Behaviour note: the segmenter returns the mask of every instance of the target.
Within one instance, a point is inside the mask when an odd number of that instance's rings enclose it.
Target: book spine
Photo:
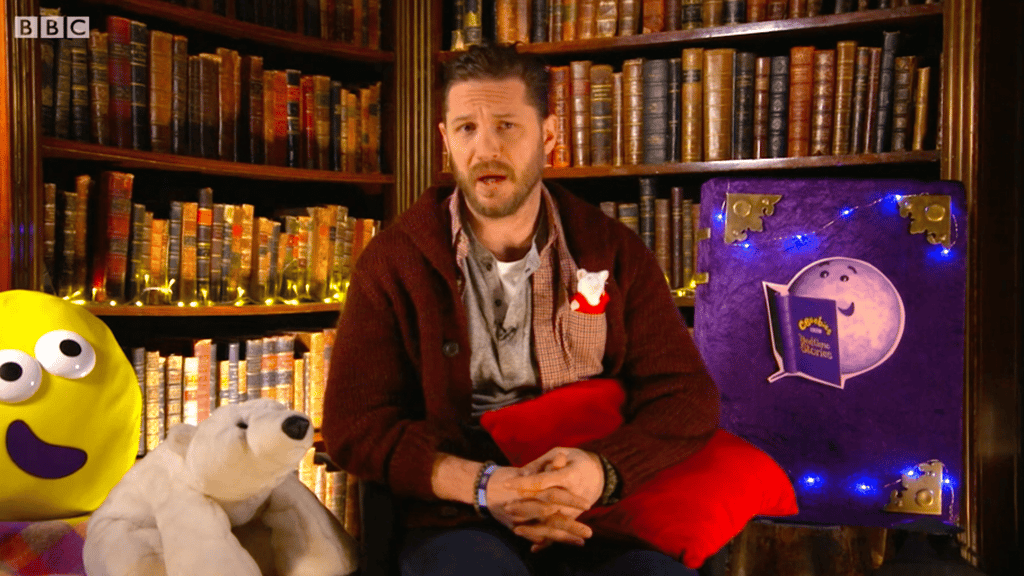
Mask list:
[[[857,47],[854,73],[853,92],[850,129],[849,153],[859,154],[864,152],[866,122],[867,118],[867,108],[869,96],[868,91],[871,54],[871,48],[865,47]]]
[[[703,27],[703,0],[681,0],[681,30],[691,30]]]
[[[230,341],[228,345],[227,359],[228,365],[228,388],[222,387],[220,396],[222,404],[236,404],[240,402],[239,387],[240,363],[240,353],[241,347],[239,341]]]
[[[747,0],[747,15],[746,13],[747,22],[759,22],[767,20],[767,0]]]
[[[151,30],[149,41],[149,114],[150,145],[152,151],[167,153],[171,151],[171,122],[173,90],[173,40],[171,35],[166,32]]]
[[[814,59],[810,155],[831,155],[832,145],[835,97],[836,51],[832,49],[825,50],[815,50]]]
[[[145,356],[144,399],[144,415],[146,435],[146,451],[153,451],[165,436],[165,418],[164,414],[165,398],[165,383],[166,359],[161,357],[158,351],[146,351]]]
[[[464,37],[466,45],[474,45],[481,44],[483,40],[482,29],[482,9],[480,0],[465,0],[465,9],[463,22],[464,28]],[[355,26],[357,33],[354,39],[356,44],[359,44],[358,39],[358,30],[359,26]],[[355,0],[355,6],[358,6],[360,0]]]
[[[170,127],[170,153],[184,155],[189,153],[189,101],[189,73],[188,38],[176,34],[172,39],[172,55],[170,76],[171,80]]]
[[[694,264],[696,260],[695,253],[694,231],[696,226],[694,216],[694,203],[688,199],[683,199],[681,205],[682,215],[681,220],[682,271],[682,287],[689,288],[695,268]]]
[[[681,97],[681,86],[682,64],[681,58],[669,58],[668,73],[667,127],[666,140],[666,162],[679,162],[681,157],[681,135],[680,131]]]
[[[703,160],[703,103],[704,97],[703,90],[704,48],[685,48],[682,53],[682,67],[681,90],[682,95],[681,126],[681,162],[698,162]]]
[[[236,214],[237,206],[230,204],[225,204],[222,225],[222,253],[220,262],[221,272],[221,286],[219,301],[225,302],[235,300],[238,294],[238,269],[240,258],[238,254],[239,247],[236,238]],[[237,236],[240,237],[241,232],[238,228]]]
[[[588,39],[596,37],[597,0],[578,0],[577,39]]]
[[[641,2],[644,0],[620,0],[619,5],[618,36],[629,36],[637,34],[641,20]]]
[[[645,164],[662,164],[668,161],[666,136],[668,132],[668,97],[669,89],[668,76],[669,60],[665,59],[645,60],[643,67],[643,96],[644,104],[642,118],[643,140],[643,159]]]
[[[571,106],[570,110],[572,122],[571,132],[572,136],[572,166],[590,166],[590,131],[591,125],[590,61],[574,61],[570,63],[571,85]]]
[[[40,65],[41,87],[40,98],[42,131],[44,136],[55,136],[55,96],[56,88],[55,84],[56,76],[56,40],[45,38],[37,39],[40,47]],[[39,12],[41,16],[59,16],[60,9],[40,8]]]
[[[191,303],[197,300],[197,279],[198,225],[198,202],[182,202],[182,212],[180,270],[180,302]]]
[[[196,360],[197,380],[196,391],[197,413],[197,421],[201,422],[207,419],[210,413],[211,389],[212,383],[210,375],[212,358],[211,349],[211,339],[201,339],[194,342],[193,353]]]
[[[495,39],[498,43],[505,44],[510,44],[516,41],[517,34],[515,12],[514,4],[515,0],[494,0],[494,8],[496,16],[496,35]]]
[[[166,358],[166,379],[165,383],[166,393],[165,426],[167,430],[184,421],[184,357],[178,354],[169,354]]]
[[[190,55],[188,59],[188,88],[187,95],[188,147],[189,155],[202,158],[202,123],[200,59],[199,55]]]
[[[621,166],[624,162],[624,142],[625,138],[624,129],[624,115],[623,74],[620,72],[613,72],[612,77],[611,95],[612,99],[612,122],[611,163],[615,166]]]
[[[562,41],[574,41],[578,39],[577,29],[578,13],[578,0],[562,0]]]
[[[145,205],[133,202],[131,214],[131,222],[129,231],[128,254],[128,262],[129,266],[127,274],[128,280],[125,291],[125,299],[138,301],[142,293],[147,272],[148,258],[144,253],[144,249],[146,234],[145,224],[146,220],[146,214]]]
[[[837,44],[836,53],[836,71],[834,127],[832,153],[834,155],[841,155],[850,154],[851,150],[852,115],[857,46],[855,41],[841,41]]]
[[[250,204],[242,204],[236,211],[236,225],[238,232],[237,242],[232,243],[237,244],[239,260],[238,269],[238,283],[239,291],[247,285],[247,281],[251,276],[253,255],[255,251],[253,234],[254,214],[254,206]]]
[[[373,173],[377,173],[381,172],[380,157],[381,127],[381,82],[376,82],[369,87],[369,123],[366,130],[369,137],[369,164],[366,171]]]
[[[822,8],[823,0],[807,0],[807,6],[805,16],[810,17],[819,16],[822,12]]]
[[[658,198],[654,200],[654,249],[655,255],[664,276],[667,278],[671,271],[671,252],[670,241],[671,237],[670,220],[670,199]]]
[[[755,65],[753,122],[753,159],[769,158],[768,143],[769,129],[771,57],[757,57]]]
[[[808,156],[810,147],[811,115],[814,69],[814,46],[807,47],[792,47],[790,55],[790,80],[787,155],[791,157]]]
[[[344,125],[346,118],[343,96],[344,90],[340,81],[330,81],[330,143],[329,158],[330,162],[329,169],[341,172],[344,168],[343,158],[344,142]]]
[[[198,297],[201,302],[209,302],[211,293],[211,269],[213,226],[213,205],[212,188],[206,187],[199,190],[197,209],[196,240],[196,288]]]
[[[872,152],[888,152],[891,148],[893,105],[895,82],[895,64],[896,54],[899,47],[900,33],[896,31],[884,31],[883,40],[878,97],[877,117]]]
[[[665,4],[663,0],[642,0],[642,32],[644,34],[663,31],[665,22]]]
[[[835,4],[834,11],[835,14],[841,14],[850,12],[854,11],[854,0],[835,0]]]
[[[681,0],[672,1],[666,2],[664,6],[664,31],[675,31],[681,29]]]
[[[57,277],[56,262],[57,236],[56,232],[57,228],[58,213],[56,183],[44,183],[43,188],[44,209],[43,214],[43,254],[45,277],[44,283],[51,284],[46,291],[50,293],[57,293],[51,288]]]
[[[930,74],[930,67],[922,67],[917,70],[915,85],[915,106],[912,150],[918,151],[925,149],[925,143],[928,136],[929,98]]]
[[[563,30],[562,22],[563,18],[563,0],[549,0],[549,11],[548,18],[549,42],[559,42],[563,40],[562,34]]]
[[[791,19],[807,17],[808,5],[809,0],[789,0],[788,14]]]
[[[570,166],[572,161],[572,151],[569,138],[572,131],[570,111],[570,79],[569,66],[556,66],[550,68],[551,94],[550,98],[551,102],[550,108],[556,119],[555,142],[551,162],[554,167],[558,168]]]
[[[644,155],[643,123],[644,107],[644,80],[643,76],[644,58],[628,59],[623,64],[623,73],[624,109],[623,114],[624,120],[625,148],[625,165],[638,165],[643,163]]]
[[[89,98],[90,86],[88,56],[88,39],[68,39],[70,52],[70,137],[76,141],[86,142],[90,140],[90,115]]]
[[[704,0],[702,11],[702,17],[703,27],[715,27],[724,25],[724,0]]]
[[[326,76],[318,75],[313,77],[313,113],[316,168],[323,170],[331,170],[331,135],[332,119],[331,96],[331,79]]]
[[[636,203],[619,203],[617,213],[619,221],[628,228],[638,235],[640,234],[639,222],[640,214],[639,205]]]
[[[767,20],[782,20],[788,18],[788,0],[768,0],[767,5]]]
[[[106,218],[106,225],[97,227],[97,232],[102,231],[105,237],[96,236],[97,245],[105,245],[106,249],[97,251],[96,260],[103,259],[101,263],[96,262],[93,286],[99,297],[94,296],[94,300],[101,301],[112,300],[121,301],[124,297],[127,266],[128,243],[132,209],[131,197],[134,177],[132,174],[117,172],[104,172],[101,198],[106,210],[100,214],[100,218]]]
[[[542,43],[548,41],[548,4],[549,0],[533,0],[532,5],[533,12],[532,15],[532,25],[530,28],[530,41],[533,43]]]
[[[171,287],[170,297],[173,302],[180,301],[181,285],[181,250],[183,203],[179,201],[171,201],[168,229],[168,282]]]
[[[94,182],[89,175],[80,175],[75,178],[75,190],[77,198],[75,230],[75,272],[74,289],[80,298],[87,297],[87,289],[89,285],[89,233],[88,226],[90,210],[90,205],[95,202],[94,195]]]
[[[611,132],[612,128],[611,99],[611,67],[607,65],[597,65],[590,68],[591,99],[590,104],[590,136],[591,166],[606,166],[611,164]]]
[[[146,350],[142,347],[136,347],[131,349],[130,356],[137,383],[139,387],[141,396],[144,400],[146,397],[145,383],[146,373]],[[141,457],[145,455],[146,449],[146,421],[145,412],[140,419],[139,428],[140,435],[137,450],[137,457]]]
[[[182,419],[183,423],[194,425],[198,425],[199,421],[199,406],[198,397],[199,375],[198,358],[193,356],[183,358],[183,392],[182,396],[183,412]]]
[[[301,167],[315,170],[317,157],[316,150],[316,137],[314,123],[314,104],[313,77],[308,75],[300,78],[300,145],[299,158]]]
[[[619,8],[616,0],[597,0],[595,33],[598,38],[610,38],[616,35],[619,16]]]
[[[754,146],[753,137],[754,125],[753,121],[754,111],[754,87],[756,60],[756,55],[751,52],[740,52],[736,54],[734,88],[735,93],[734,130],[733,138],[734,146],[733,157],[737,159],[754,159]]]
[[[131,24],[128,19],[109,15],[107,19],[107,29],[109,36],[108,59],[108,70],[110,86],[110,108],[109,112],[111,143],[115,146],[126,148],[132,148],[132,68],[130,52],[131,36]]]
[[[705,161],[728,160],[732,158],[734,71],[735,50],[730,48],[705,50],[704,107],[704,143]]]
[[[56,70],[54,87],[54,135],[59,138],[69,138],[71,117],[71,69],[72,65],[71,40],[67,39],[60,39],[55,41],[55,66]]]
[[[882,53],[882,48],[872,47],[870,51],[870,58],[868,75],[867,104],[865,111],[865,127],[863,151],[867,153],[879,151],[875,148],[879,114],[879,89],[881,77]]]
[[[286,165],[290,167],[300,167],[302,164],[299,157],[300,147],[301,89],[300,85],[301,75],[299,70],[290,69],[285,71],[287,87],[286,96],[286,123],[287,128],[286,137]]]
[[[769,97],[769,121],[768,158],[781,158],[786,156],[788,143],[788,132],[790,73],[790,56],[783,55],[772,57],[771,62]]]
[[[153,218],[151,226],[151,244],[149,269],[150,273],[150,278],[146,286],[147,290],[144,304],[169,304],[165,290],[167,281],[168,251],[168,219],[159,219]]]
[[[225,204],[215,203],[211,213],[211,243],[209,264],[210,287],[206,299],[210,302],[218,302],[222,300],[223,272],[222,266],[224,245],[224,220]]]
[[[201,133],[200,145],[201,157],[218,160],[220,154],[221,130],[221,72],[222,61],[220,56],[203,52],[200,56],[199,69]]]
[[[237,140],[241,91],[240,70],[240,57],[237,51],[218,47],[217,53],[221,60],[221,66],[219,72],[219,126],[220,136],[218,150],[218,156],[222,161],[238,161],[238,151]]]
[[[131,108],[132,148],[136,150],[149,150],[150,122],[149,114],[148,79],[149,36],[147,26],[141,22],[130,21],[130,44],[129,49],[131,92]]]
[[[723,5],[723,25],[733,25],[747,22],[747,0],[724,0]]]
[[[656,191],[655,188],[655,180],[652,178],[640,178],[639,206],[639,235],[647,248],[653,251],[655,247],[655,228],[654,215]]]
[[[670,191],[669,205],[670,213],[669,219],[670,231],[670,265],[668,276],[671,288],[676,289],[682,287],[683,281],[682,225],[683,209],[683,187],[673,186]]]
[[[613,219],[617,219],[617,209],[615,201],[602,201],[599,205],[600,210],[608,217]]]
[[[270,236],[272,228],[271,221],[266,218],[260,217],[254,219],[252,235],[252,264],[250,270],[251,274],[248,284],[248,292],[252,300],[263,303],[268,297],[270,254]]]
[[[59,194],[62,200],[63,216],[60,249],[61,261],[57,295],[68,298],[73,298],[81,295],[81,286],[76,283],[76,268],[79,258],[76,252],[76,240],[78,233],[78,193],[69,191]],[[56,184],[48,184],[52,189],[56,192]]]
[[[260,366],[260,371],[261,389],[260,396],[270,398],[276,399],[277,385],[277,337],[266,337],[262,339],[262,356]]]
[[[891,151],[906,151],[910,149],[913,135],[913,123],[915,103],[914,96],[914,83],[917,67],[917,56],[896,57],[895,64],[894,89],[892,123],[892,134]]]
[[[238,151],[240,160],[255,164],[265,164],[264,135],[263,71],[263,57],[247,55],[240,59],[239,68],[240,89],[239,106],[239,136]]]
[[[292,409],[295,409],[295,396],[293,391],[295,362],[294,353],[294,337],[285,335],[277,338],[276,348],[277,350],[276,399]]]
[[[263,340],[259,338],[254,338],[246,341],[245,355],[246,371],[245,369],[246,391],[246,399],[254,399],[262,397],[262,372]]]

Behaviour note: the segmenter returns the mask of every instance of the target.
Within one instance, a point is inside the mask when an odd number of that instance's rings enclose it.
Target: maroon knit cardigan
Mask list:
[[[324,400],[323,435],[329,455],[338,465],[361,479],[386,483],[396,496],[435,502],[430,480],[436,451],[441,451],[477,460],[503,459],[491,443],[471,442],[469,345],[467,320],[460,293],[462,281],[452,246],[450,218],[444,201],[452,189],[431,187],[397,221],[375,237],[358,260],[339,323]],[[621,379],[627,392],[623,426],[603,439],[586,443],[582,448],[604,455],[618,470],[624,496],[658,472],[701,448],[719,424],[719,397],[666,286],[664,276],[653,255],[631,230],[556,185],[546,184],[560,210],[567,245],[578,266],[592,271],[609,270],[607,316],[608,326],[603,376]]]

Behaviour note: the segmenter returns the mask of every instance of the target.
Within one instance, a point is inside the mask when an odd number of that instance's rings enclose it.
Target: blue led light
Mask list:
[[[914,478],[918,477],[920,473],[918,467],[912,467],[903,471],[902,474],[910,478]]]
[[[863,495],[873,495],[878,493],[878,483],[872,479],[864,478],[855,480],[850,487],[854,492]]]
[[[749,249],[751,246],[749,242],[746,242],[741,245],[744,249]]]
[[[820,487],[823,482],[820,476],[810,474],[805,476],[801,479],[801,483],[808,488]]]
[[[903,196],[899,194],[894,194],[893,193],[892,198],[898,202],[902,200],[903,198]]]
[[[719,212],[715,214],[714,219],[719,222],[723,222],[724,220],[724,214],[723,212]]]

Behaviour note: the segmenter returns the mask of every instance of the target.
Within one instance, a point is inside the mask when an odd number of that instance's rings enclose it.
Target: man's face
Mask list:
[[[531,195],[538,191],[546,155],[554,146],[554,117],[550,116],[542,122],[536,109],[528,103],[525,83],[518,78],[499,80],[472,80],[455,84],[449,89],[445,121],[439,127],[452,160],[456,180],[472,212],[479,217],[495,219],[515,214]]]

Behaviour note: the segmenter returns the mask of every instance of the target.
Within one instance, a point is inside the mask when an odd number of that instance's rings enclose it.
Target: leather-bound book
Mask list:
[[[623,76],[622,72],[614,72],[612,75],[612,85],[611,89],[612,103],[612,164],[615,166],[620,166],[624,163],[625,153],[624,142],[625,144],[625,132],[624,109]]]
[[[70,73],[70,138],[83,142],[88,142],[90,138],[89,77],[88,52],[88,39],[84,38],[65,40],[69,43],[71,60]]]
[[[863,11],[867,10],[871,8],[872,0],[856,0],[857,7],[857,11]]]
[[[57,39],[55,43],[55,56],[54,107],[54,135],[59,138],[69,138],[70,134],[71,114],[71,39]]]
[[[549,1],[559,1],[557,0],[533,0],[532,5],[532,12],[530,30],[530,41],[533,43],[543,43],[549,41],[548,21]]]
[[[767,5],[767,9],[766,20],[782,20],[788,18],[789,10],[788,11],[789,0],[768,0]]]
[[[301,168],[315,169],[317,160],[316,145],[316,137],[314,123],[314,105],[313,78],[309,74],[300,77],[301,106],[300,131],[300,148],[299,155]]]
[[[43,254],[45,278],[44,285],[48,285],[45,290],[48,293],[58,293],[54,288],[57,278],[56,257],[57,239],[58,205],[56,183],[44,183],[43,188],[44,211],[43,222]]]
[[[48,196],[52,190],[54,196],[54,243],[52,260],[50,264],[57,290],[54,292],[59,296],[72,299],[80,297],[81,290],[75,286],[76,264],[75,239],[77,232],[78,197],[74,191],[64,191],[57,193],[55,184],[49,183],[44,185]],[[49,206],[49,197],[46,202]]]
[[[199,69],[201,133],[200,145],[201,157],[212,159],[219,159],[219,146],[221,125],[220,116],[221,99],[220,94],[220,79],[221,59],[219,55],[208,53],[200,53],[199,58]]]
[[[740,52],[736,54],[734,81],[734,129],[733,140],[734,144],[733,159],[754,159],[754,91],[756,60],[758,56],[751,52]]]
[[[289,166],[289,132],[291,128],[290,107],[290,92],[288,72],[284,70],[275,70],[273,74],[272,84],[274,88],[273,108],[274,124],[273,122],[274,165],[281,166]]]
[[[130,24],[130,44],[129,48],[131,91],[131,106],[132,148],[136,150],[148,150],[150,137],[149,96],[147,85],[149,80],[148,69],[149,50],[148,46],[149,36],[146,24],[132,20]]]
[[[747,0],[747,22],[759,22],[767,20],[767,10],[768,0]]]
[[[724,25],[724,0],[703,0],[702,13],[702,17],[703,27],[712,27]]]
[[[681,21],[680,30],[689,30],[703,27],[703,0],[681,0],[680,15]]]
[[[313,121],[316,163],[315,168],[323,170],[331,169],[330,160],[331,126],[331,78],[321,75],[315,75],[313,79]]]
[[[171,201],[168,222],[168,235],[167,282],[171,289],[169,296],[170,302],[178,302],[181,285],[180,279],[181,263],[181,237],[182,223],[183,201]]]
[[[836,52],[833,48],[824,50],[816,50],[814,54],[813,92],[812,101],[810,156],[831,155],[834,123],[836,56]]]
[[[344,171],[345,132],[345,124],[347,117],[345,102],[345,90],[340,81],[330,81],[330,145],[329,158],[330,162],[329,169],[336,171]]]
[[[688,288],[691,282],[694,270],[694,266],[696,259],[695,251],[694,233],[696,225],[693,215],[697,211],[692,200],[683,198],[681,206],[681,227],[682,275],[680,287]]]
[[[680,119],[681,111],[681,81],[682,69],[681,58],[677,57],[669,59],[668,74],[667,128],[666,139],[666,162],[679,162],[681,157],[680,151],[681,147]]]
[[[254,206],[250,204],[242,204],[235,209],[235,227],[240,229],[237,238],[233,236],[233,243],[238,246],[239,263],[238,270],[238,289],[245,287],[247,279],[251,277],[252,265],[252,259],[254,252],[253,226],[254,222]]]
[[[834,13],[839,14],[846,13],[854,11],[855,5],[854,0],[835,0]]]
[[[603,201],[598,204],[600,209],[608,218],[617,219],[617,207],[616,202],[612,201]]]
[[[735,49],[729,48],[705,50],[704,79],[704,152],[706,161],[728,160],[732,157],[734,72]]]
[[[185,155],[189,153],[189,119],[188,115],[189,95],[189,80],[188,69],[189,65],[188,40],[185,36],[175,35],[172,40],[170,129],[170,153]]]
[[[165,304],[169,303],[163,290],[159,289],[165,286],[167,280],[168,234],[167,230],[168,219],[153,218],[151,226],[150,262],[149,266],[150,278],[147,288],[154,288],[147,291],[144,304]]]
[[[841,155],[850,154],[851,128],[857,48],[856,41],[839,41],[836,47],[836,76],[834,118],[833,123],[834,127],[832,151],[832,155]]]
[[[617,0],[597,0],[596,25],[596,37],[609,38],[616,35],[619,17],[619,10]]]
[[[747,0],[724,0],[723,7],[723,24],[727,25],[731,25],[743,23],[747,22]]]
[[[641,9],[643,0],[620,0],[619,5],[618,36],[628,36],[637,34],[641,23]]]
[[[625,141],[624,145],[625,157],[623,162],[627,165],[638,165],[643,163],[644,155],[643,144],[644,84],[643,72],[644,64],[644,58],[628,59],[623,64],[623,92],[624,108],[623,112]]]
[[[917,56],[902,56],[895,59],[894,91],[892,122],[892,151],[905,151],[910,150],[913,136],[913,126],[915,102],[914,95],[914,84],[917,67]]]
[[[788,148],[788,133],[790,70],[790,57],[785,55],[771,57],[769,99],[768,158],[781,158],[786,157]]]
[[[797,18],[802,18],[807,16],[808,2],[810,0],[789,0],[788,16],[790,19]]]
[[[222,265],[224,245],[224,214],[225,204],[215,203],[211,213],[211,238],[210,261],[209,265],[210,287],[206,297],[209,302],[221,302],[223,279],[223,269]]]
[[[878,121],[879,89],[881,74],[882,48],[872,47],[870,51],[870,57],[868,73],[867,104],[865,110],[865,125],[864,142],[862,151],[866,153],[877,152],[875,145]]]
[[[618,206],[618,220],[624,225],[638,235],[640,234],[639,225],[639,205],[636,203],[620,203]]]
[[[769,158],[768,145],[769,125],[770,81],[771,57],[764,56],[756,59],[755,67],[753,121],[753,159]]]
[[[361,124],[361,119],[358,90],[354,89],[349,91],[346,96],[346,100],[347,116],[348,120],[346,126],[347,133],[346,140],[347,148],[345,157],[346,161],[346,172],[350,172],[354,173],[358,171],[360,156],[360,135],[362,131]]]
[[[482,43],[483,39],[482,32],[482,9],[480,0],[465,0],[465,10],[463,19],[464,33],[464,37],[466,45],[474,45]],[[359,26],[354,26],[356,32],[354,39],[354,43],[359,44],[358,32]],[[358,7],[359,1],[355,0],[355,3]],[[359,23],[359,18],[356,18],[356,22]]]
[[[559,42],[563,40],[563,10],[564,12],[563,0],[549,0],[548,24],[549,42]]]
[[[373,131],[373,96],[371,87],[359,88],[360,104],[360,158],[359,171],[364,173],[373,172],[373,144],[371,139],[371,135]]]
[[[667,279],[671,271],[671,233],[670,210],[669,199],[665,198],[656,198],[654,201],[654,252],[659,265],[664,275]]]
[[[238,146],[239,160],[256,164],[265,164],[264,133],[263,72],[263,59],[259,56],[245,55],[240,59],[239,68],[240,90],[238,123],[239,129],[238,133],[239,139]]]
[[[668,77],[669,59],[652,59],[644,61],[643,70],[644,77],[643,93],[644,105],[642,118],[643,128],[643,152],[644,164],[662,164],[667,162],[668,104],[668,96],[669,92]]]
[[[335,32],[339,41],[351,43],[353,39],[353,11],[354,9],[353,0],[335,0]],[[460,20],[459,29],[461,34],[461,18],[462,14],[460,10],[459,16]],[[300,6],[303,2],[296,2]]]
[[[660,32],[664,30],[665,16],[665,5],[664,0],[642,0],[642,16],[643,22],[642,33]]]
[[[877,0],[877,4],[876,8],[881,9],[891,9],[895,7],[895,0]]]
[[[579,0],[563,0],[562,5],[562,41],[575,41],[578,37],[578,31],[577,29]]]
[[[55,136],[55,109],[56,51],[56,40],[48,38],[41,38],[35,41],[39,42],[40,50],[41,101],[41,116],[43,136]],[[41,16],[60,16],[60,10],[55,8],[41,8],[39,10]]]
[[[518,36],[516,13],[516,0],[494,0],[494,7],[496,18],[496,34],[495,39],[498,43],[505,44],[510,44],[515,42]]]
[[[238,51],[218,47],[217,52],[221,59],[220,76],[220,99],[219,112],[220,132],[219,155],[220,159],[228,161],[238,161],[238,128],[241,93],[240,58]]]
[[[668,274],[671,289],[681,288],[683,281],[682,227],[683,203],[683,187],[673,186],[670,191],[669,206],[670,235],[669,240],[670,264]]]
[[[930,67],[922,67],[917,69],[915,83],[915,108],[913,130],[912,150],[917,151],[925,149],[925,143],[928,136],[929,102],[930,72]]]
[[[353,0],[352,44],[359,46],[363,46],[365,41],[363,26],[365,6],[365,0]],[[480,15],[480,0],[476,0],[477,14]],[[470,2],[470,0],[467,0],[467,9]],[[478,17],[477,22],[479,26],[480,21]]]
[[[276,71],[270,70],[263,70],[262,74],[263,94],[263,114],[264,128],[263,132],[264,152],[264,163],[268,165],[276,165],[276,151],[277,147],[275,126],[276,120],[276,95],[275,91]]]
[[[213,188],[205,187],[199,190],[196,217],[196,272],[197,294],[199,301],[210,302],[213,225]]]
[[[704,48],[685,48],[682,53],[681,102],[681,162],[698,162],[703,160],[703,98]]]
[[[867,108],[869,97],[868,89],[871,58],[871,47],[857,47],[855,63],[849,141],[849,153],[859,154],[864,152],[865,138],[865,131],[867,120]]]
[[[791,157],[807,156],[810,151],[812,105],[814,70],[814,54],[815,50],[813,46],[791,47],[790,56],[790,76],[787,155]]]
[[[809,17],[817,16],[822,13],[822,0],[807,0],[807,7],[805,15]]]
[[[888,152],[891,148],[893,102],[895,83],[895,60],[899,45],[900,31],[884,31],[883,40],[878,97],[877,117],[872,152]]]
[[[573,166],[590,166],[591,93],[590,95],[590,72],[591,62],[587,60],[570,62],[571,88],[571,97],[570,110],[572,125],[571,129]]]
[[[588,39],[596,37],[597,11],[597,4],[598,0],[578,0],[577,17],[577,39]]]
[[[612,143],[613,119],[612,84],[612,66],[602,65],[592,65],[590,70],[591,98],[591,110],[590,143],[591,153],[590,164],[596,166],[612,165]]]
[[[109,122],[109,111],[110,93],[108,65],[109,43],[109,35],[105,32],[94,29],[90,31],[89,46],[89,103],[91,140],[94,144],[109,145],[110,141]]]
[[[112,300],[119,301],[123,299],[127,265],[128,244],[132,205],[132,192],[134,176],[128,172],[102,172],[99,193],[92,196],[96,199],[91,228],[93,236],[92,299],[97,302]]]
[[[288,68],[285,72],[286,84],[286,124],[287,130],[285,139],[287,166],[292,167],[302,167],[302,162],[300,158],[300,141],[301,131],[300,127],[301,109],[301,89],[300,85],[301,71]]]
[[[366,18],[367,22],[367,40],[364,45],[372,49],[380,49],[381,23],[381,0],[369,0],[368,6],[368,10]],[[522,40],[526,30],[525,25],[519,32],[519,39]],[[524,0],[518,0],[522,4]]]
[[[370,98],[369,99],[369,124],[367,131],[369,138],[369,159],[368,172],[377,173],[381,172],[380,155],[381,127],[381,82],[376,82],[369,87]]]
[[[200,56],[191,54],[188,58],[188,92],[187,107],[188,129],[188,143],[189,155],[198,157],[202,157],[202,110],[201,105]]]
[[[90,175],[78,175],[75,179],[75,193],[77,200],[76,205],[74,242],[75,248],[74,277],[74,289],[78,294],[87,296],[86,292],[89,281],[88,271],[89,267],[89,255],[88,251],[89,237],[89,207],[95,200],[94,182]]]
[[[681,0],[675,0],[664,3],[664,25],[663,29],[666,31],[675,31],[681,29]]]
[[[179,281],[181,286],[179,293],[179,301],[189,303],[197,301],[197,280],[198,268],[197,264],[198,232],[198,202],[182,202],[181,248]]]
[[[173,58],[172,52],[173,44],[172,34],[152,29],[150,33],[149,82],[150,142],[152,151],[166,153],[171,152],[171,112],[173,92],[173,78],[172,74]]]

